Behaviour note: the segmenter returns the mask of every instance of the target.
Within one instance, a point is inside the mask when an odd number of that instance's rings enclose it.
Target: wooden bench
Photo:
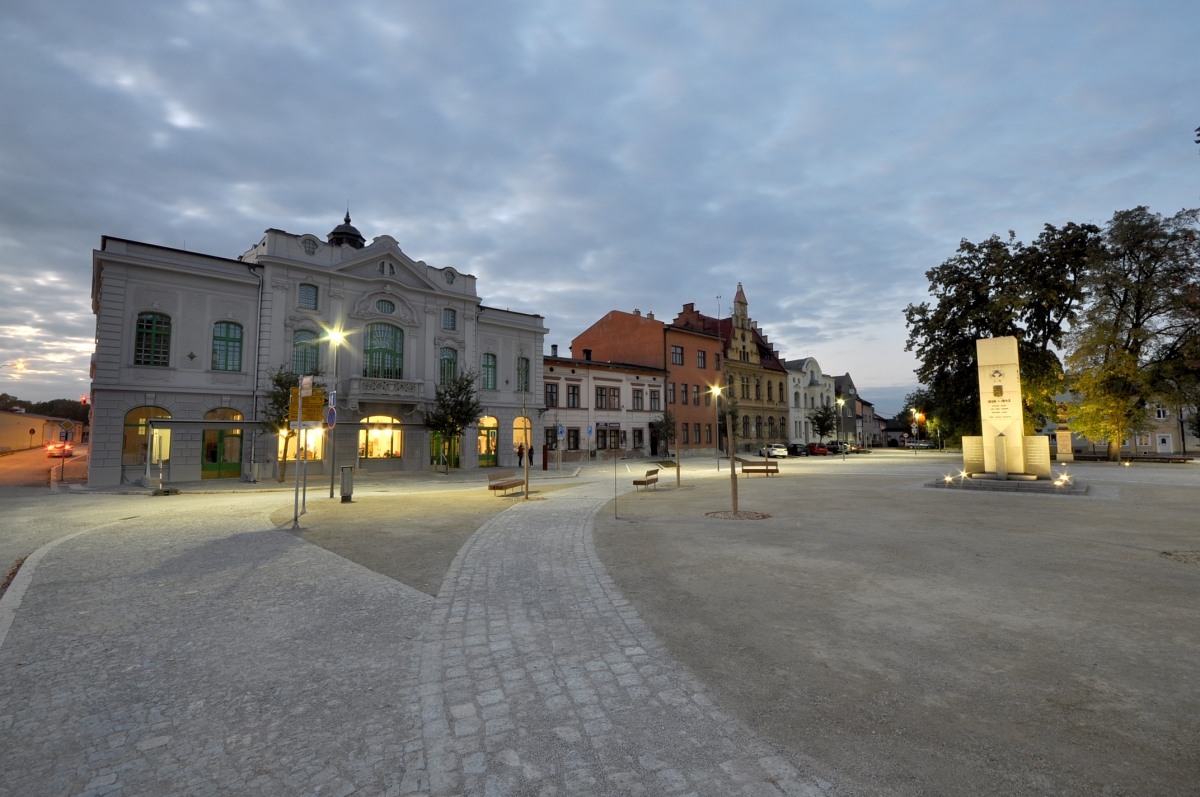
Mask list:
[[[524,486],[524,478],[516,478],[515,471],[504,471],[488,475],[488,489],[492,491],[504,491],[507,495],[507,491],[513,489]]]
[[[767,476],[776,475],[779,473],[777,460],[749,460],[739,457],[735,460],[742,465],[742,473],[746,475],[757,474],[762,474]]]
[[[652,485],[656,485],[658,481],[658,477],[659,469],[647,470],[644,477],[632,480],[636,490],[644,487],[648,489]]]

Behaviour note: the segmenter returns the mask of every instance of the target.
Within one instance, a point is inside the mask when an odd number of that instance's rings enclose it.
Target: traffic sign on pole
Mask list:
[[[333,429],[336,425],[336,421],[337,415],[335,407],[330,406],[323,409],[323,418],[328,428]]]
[[[561,438],[564,437],[564,428],[560,423],[557,427],[557,437]]]

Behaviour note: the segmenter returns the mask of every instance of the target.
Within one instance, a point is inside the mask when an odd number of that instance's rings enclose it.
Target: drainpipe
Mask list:
[[[258,278],[258,299],[256,319],[256,345],[252,395],[252,422],[258,422],[258,403],[259,369],[261,349],[261,315],[264,287],[263,273],[255,271],[256,264],[247,264],[251,271]],[[256,428],[251,438],[251,476],[256,477],[255,469],[256,463],[256,444],[260,431]]]

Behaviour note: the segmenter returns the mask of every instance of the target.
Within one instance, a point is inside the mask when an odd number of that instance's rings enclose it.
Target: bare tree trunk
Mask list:
[[[677,445],[676,447],[675,458],[676,466],[677,484],[677,488],[681,486],[680,465],[680,451]]]
[[[726,413],[727,444],[730,464],[731,484],[731,494],[732,510],[735,516],[738,514],[738,490],[734,449],[734,440],[732,430],[732,423],[730,419],[730,415]]]
[[[285,445],[283,455],[280,462],[280,473],[278,481],[281,483],[286,480],[286,469],[287,457],[290,445],[290,441],[294,435],[294,433],[289,431],[285,436]]]

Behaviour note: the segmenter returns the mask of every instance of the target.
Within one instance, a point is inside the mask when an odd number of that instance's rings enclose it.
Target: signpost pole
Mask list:
[[[293,529],[299,528],[298,524],[299,510],[299,499],[300,479],[298,471],[294,476],[295,481]],[[303,417],[303,396],[302,393],[298,396],[298,411],[297,415],[298,419]],[[300,438],[300,431],[298,426],[297,431],[298,445]],[[297,470],[299,466],[299,455],[297,458]],[[286,444],[285,446],[285,457],[286,455]]]

